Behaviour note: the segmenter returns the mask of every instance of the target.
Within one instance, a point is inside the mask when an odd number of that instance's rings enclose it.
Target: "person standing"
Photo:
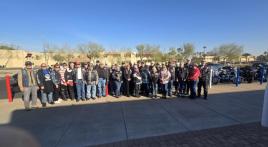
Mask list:
[[[239,67],[235,67],[234,70],[235,77],[234,78],[234,82],[236,86],[237,87],[238,87],[241,81],[240,78],[240,68]]]
[[[157,70],[158,69],[154,66],[153,65],[151,72],[151,81],[150,79],[151,83],[151,89],[152,93],[151,91],[152,95],[152,98],[157,98],[158,88],[159,73]]]
[[[163,64],[162,69],[160,73],[160,81],[162,89],[162,98],[166,99],[167,98],[168,88],[168,84],[171,77],[171,75],[169,71],[167,69],[166,65],[164,65]]]
[[[86,73],[87,90],[86,98],[88,99],[86,100],[91,99],[95,100],[96,98],[96,93],[97,89],[96,87],[98,83],[98,74],[96,70],[94,68],[93,64],[90,64],[90,65],[87,72]]]
[[[188,69],[184,67],[184,64],[182,63],[181,62],[178,70],[176,74],[176,79],[178,82],[178,96],[180,97],[184,97],[186,92],[186,88],[187,74]]]
[[[186,75],[187,79],[186,79],[185,84],[186,88],[185,86],[185,91],[184,95],[189,95],[190,87],[190,81],[188,79],[191,62],[191,59],[187,59],[187,61],[184,65],[184,66],[186,70]]]
[[[53,100],[55,103],[59,103],[61,102],[60,95],[61,95],[60,92],[61,94],[60,90],[61,76],[59,72],[60,71],[60,67],[59,64],[55,64],[54,66],[54,70],[52,70],[51,75],[54,86],[53,96]]]
[[[53,97],[54,85],[52,79],[51,74],[48,69],[46,64],[44,63],[41,64],[41,69],[38,70],[37,75],[37,81],[39,88],[40,86],[41,92],[41,96],[42,106],[45,107],[46,107],[47,102],[51,104],[54,104]]]
[[[169,71],[171,75],[168,85],[168,96],[171,97],[172,96],[172,92],[175,80],[175,74],[176,76],[175,71],[175,67],[172,65],[169,66]]]
[[[259,67],[258,72],[257,70],[258,74],[259,77],[258,77],[260,85],[262,85],[264,81],[265,77],[264,79],[265,75],[264,72],[265,74],[265,70],[263,66],[263,65],[260,64]]]
[[[25,68],[22,69],[21,72],[18,73],[18,85],[21,92],[22,90],[23,94],[24,106],[26,111],[30,111],[31,109],[32,108],[37,108],[37,92],[38,88],[37,83],[36,74],[33,69],[32,67],[32,63],[30,61],[26,61],[28,62],[25,62]],[[31,104],[32,106],[31,108],[30,103],[30,94],[32,99]]]
[[[209,69],[206,64],[204,60],[201,63],[200,67],[199,65],[200,74],[200,78],[199,76],[197,95],[199,97],[201,97],[201,90],[203,86],[204,92],[204,99],[207,99],[208,93],[208,89],[209,77],[210,73]]]
[[[72,62],[69,63],[69,67],[68,69],[66,64],[66,67],[64,64],[64,69],[66,69],[65,73],[64,74],[64,79],[62,76],[62,83],[67,86],[67,90],[66,97],[68,97],[72,100],[76,99],[75,98],[75,87],[74,83],[75,77],[75,72],[74,63]]]
[[[80,100],[85,101],[85,72],[81,67],[81,66],[80,62],[76,62],[76,66],[74,71],[75,83],[77,95],[77,97],[76,101],[79,102]]]
[[[120,94],[121,85],[122,81],[122,75],[121,70],[119,66],[116,66],[116,67],[112,74],[112,79],[114,84],[112,85],[114,85],[113,88],[114,88],[113,90],[115,94],[115,97],[118,98],[119,98]]]
[[[67,100],[69,97],[69,95],[67,87],[66,75],[67,73],[67,64],[65,63],[63,63],[61,67],[60,65],[59,75],[60,73],[60,94],[62,98],[62,99]]]
[[[97,95],[99,98],[104,97],[106,97],[106,82],[108,78],[108,70],[104,67],[103,63],[100,63],[99,67],[97,68],[98,76],[99,76],[98,83],[98,90],[97,88],[98,93]]]
[[[140,89],[142,82],[142,78],[140,74],[139,69],[137,65],[134,65],[133,68],[133,72],[132,76],[133,84],[134,89],[133,92],[134,97],[140,97]]]
[[[150,92],[149,90],[150,76],[149,66],[147,65],[145,65],[141,70],[142,83],[141,88],[142,94],[145,96],[149,96]]]
[[[192,64],[189,66],[189,74],[188,79],[190,86],[189,84],[190,88],[189,86],[190,90],[190,96],[188,96],[192,99],[195,99],[196,95],[196,88],[198,79],[200,75],[200,71],[198,67],[196,65]]]
[[[125,94],[128,98],[130,95],[130,83],[131,79],[132,71],[130,67],[130,64],[127,64],[126,67],[123,72],[123,86],[125,87],[124,90],[124,96]]]

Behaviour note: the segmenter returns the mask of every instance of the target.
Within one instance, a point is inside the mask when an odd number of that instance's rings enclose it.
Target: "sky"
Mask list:
[[[44,42],[60,46],[67,45],[73,48],[82,43],[95,42],[102,44],[108,51],[117,49],[130,48],[134,50],[136,45],[142,43],[146,43],[154,45],[159,45],[164,52],[170,47],[180,47],[185,43],[189,42],[194,44],[197,51],[203,51],[203,46],[207,46],[207,51],[219,46],[222,44],[233,43],[244,46],[244,52],[248,52],[254,54],[261,54],[268,49],[268,0],[22,0],[0,0],[0,43],[17,45],[21,48],[33,51],[42,51]]]

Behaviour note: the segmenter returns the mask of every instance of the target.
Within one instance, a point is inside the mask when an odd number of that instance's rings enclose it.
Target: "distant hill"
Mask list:
[[[0,45],[0,50],[18,50],[14,48],[9,46],[4,45]]]

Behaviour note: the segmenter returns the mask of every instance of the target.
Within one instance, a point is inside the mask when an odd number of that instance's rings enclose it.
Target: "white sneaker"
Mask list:
[[[57,104],[61,103],[61,101],[63,100],[59,99],[58,100],[54,102]]]

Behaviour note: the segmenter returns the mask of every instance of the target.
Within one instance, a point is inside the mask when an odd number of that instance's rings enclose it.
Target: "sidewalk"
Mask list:
[[[249,123],[247,124],[235,125],[231,126],[205,130],[188,132],[186,133],[180,133],[160,136],[154,137],[149,137],[141,139],[136,139],[106,144],[100,145],[95,146],[97,147],[110,147],[114,146],[119,147],[137,147],[135,146],[144,147],[150,147],[148,146],[155,147],[268,147],[268,128],[261,127],[260,123]]]
[[[260,86],[256,83],[253,84],[244,84],[238,88],[233,85],[218,85],[210,89],[210,94],[207,101],[202,99],[191,100],[187,98],[171,98],[166,100],[162,99],[138,98],[131,98],[123,97],[118,99],[111,97],[104,98],[93,101],[79,102],[70,101],[48,107],[44,109],[42,108],[28,112],[23,109],[23,104],[21,100],[17,99],[11,104],[7,104],[7,101],[0,100],[0,124],[5,125],[9,125],[25,129],[35,136],[42,146],[64,146],[77,147],[104,144],[127,140],[138,139],[146,137],[159,136],[213,128],[251,123],[260,121],[262,108],[264,90],[265,85]]]

